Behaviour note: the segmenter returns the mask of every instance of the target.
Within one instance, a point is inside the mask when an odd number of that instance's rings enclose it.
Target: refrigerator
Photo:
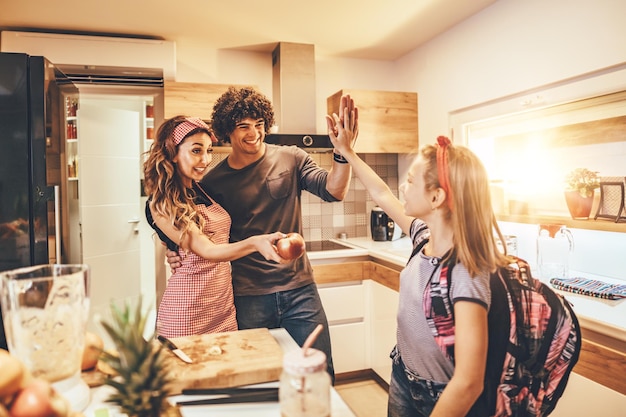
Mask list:
[[[78,184],[77,167],[78,125],[78,88],[53,64],[44,57],[17,53],[0,53],[0,272],[24,266],[53,263],[79,263],[82,255],[75,249],[80,247],[80,222],[78,214]],[[0,319],[0,347],[6,348],[4,329]]]

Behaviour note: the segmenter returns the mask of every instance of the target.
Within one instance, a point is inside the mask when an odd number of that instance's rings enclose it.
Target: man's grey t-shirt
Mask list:
[[[285,233],[294,232],[302,233],[301,200],[301,191],[306,190],[326,201],[338,201],[326,189],[328,172],[317,165],[313,159],[303,150],[294,146],[282,146],[266,144],[266,153],[261,159],[250,165],[241,169],[234,169],[229,167],[227,158],[208,172],[201,183],[210,196],[230,213],[232,221],[230,241],[235,242],[254,235],[270,233],[278,231]],[[234,292],[236,296],[249,295],[263,295],[298,288],[313,282],[312,268],[306,255],[286,264],[279,264],[266,260],[256,252],[232,262],[232,271]]]

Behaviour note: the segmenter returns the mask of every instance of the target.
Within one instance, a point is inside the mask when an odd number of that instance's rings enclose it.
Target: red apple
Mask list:
[[[9,415],[12,417],[54,417],[59,415],[53,406],[52,399],[58,395],[53,389],[49,382],[42,379],[34,378],[32,382],[18,393],[9,408]]]
[[[305,242],[302,236],[297,233],[293,232],[286,235],[286,237],[279,240],[276,243],[278,253],[283,259],[292,260],[296,259],[303,255],[305,250]]]

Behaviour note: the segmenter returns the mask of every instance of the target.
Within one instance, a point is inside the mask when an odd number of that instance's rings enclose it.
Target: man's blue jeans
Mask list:
[[[237,312],[237,320],[239,329],[264,328],[285,328],[300,347],[307,338],[320,323],[325,327],[312,346],[325,353],[327,360],[327,369],[334,383],[334,369],[332,359],[330,336],[327,319],[315,283],[292,290],[279,292],[267,295],[251,296],[235,296],[235,304]]]

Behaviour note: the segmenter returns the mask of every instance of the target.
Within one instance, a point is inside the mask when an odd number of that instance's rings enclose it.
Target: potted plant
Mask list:
[[[565,196],[569,211],[573,219],[588,219],[591,212],[595,190],[600,187],[600,179],[597,171],[592,171],[585,168],[577,168],[566,175],[565,180],[566,184],[565,191]]]

